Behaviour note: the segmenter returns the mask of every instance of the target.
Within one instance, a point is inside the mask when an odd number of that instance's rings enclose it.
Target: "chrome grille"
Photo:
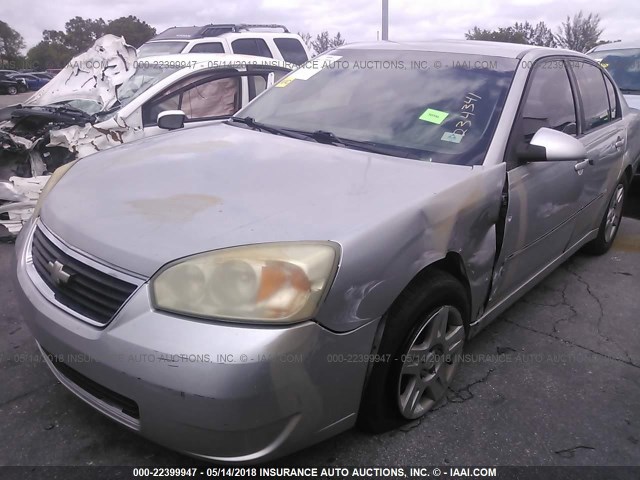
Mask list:
[[[120,308],[137,288],[136,284],[124,281],[90,266],[74,256],[70,255],[57,245],[37,226],[33,235],[31,252],[34,268],[47,287],[51,290],[56,301],[82,316],[100,325],[106,325]]]

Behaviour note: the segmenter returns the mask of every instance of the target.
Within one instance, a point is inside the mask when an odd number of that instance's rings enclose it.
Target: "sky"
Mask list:
[[[122,16],[135,15],[160,31],[172,26],[201,25],[209,23],[278,23],[286,25],[292,32],[303,31],[314,35],[326,29],[333,34],[339,31],[348,42],[376,40],[380,28],[381,0],[191,0],[184,2],[169,0],[66,0],[55,2],[48,0],[30,0],[26,12],[24,0],[0,0],[0,19],[6,22],[23,36],[28,49],[39,42],[45,29],[64,30],[65,21],[75,16],[108,20]],[[426,40],[438,38],[464,38],[464,34],[475,25],[489,29],[510,25],[517,21],[544,22],[555,32],[565,18],[582,10],[586,13],[599,13],[605,30],[602,38],[607,40],[640,41],[640,3],[636,0],[605,0],[600,2],[580,0],[390,0],[389,40]]]

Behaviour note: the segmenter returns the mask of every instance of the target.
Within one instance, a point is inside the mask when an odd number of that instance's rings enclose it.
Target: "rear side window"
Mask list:
[[[616,93],[615,89],[611,81],[605,76],[605,82],[607,89],[609,99],[610,113],[610,119],[617,119],[620,115],[618,109],[618,105]]]
[[[225,53],[223,46],[220,42],[211,42],[207,43],[201,43],[194,45],[190,52],[191,53]]]
[[[291,38],[276,38],[274,41],[286,62],[292,63],[298,65],[305,63],[308,59],[307,54],[302,45],[297,39]]]
[[[603,74],[599,68],[590,64],[583,62],[572,62],[572,67],[577,81],[583,104],[585,120],[584,131],[586,132],[605,124],[610,121],[609,102],[607,91]]]
[[[536,132],[541,128],[545,127],[571,134],[576,134],[576,112],[569,78],[565,63],[559,59],[541,62],[535,69],[530,80],[530,84],[522,113],[521,125],[524,140],[527,144]]]
[[[239,39],[232,42],[232,49],[234,53],[272,58],[272,55],[265,41],[260,38],[255,38],[253,39]]]

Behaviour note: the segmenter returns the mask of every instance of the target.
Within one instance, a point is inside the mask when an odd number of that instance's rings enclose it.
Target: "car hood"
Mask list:
[[[135,48],[125,43],[124,38],[108,34],[97,39],[89,50],[75,57],[51,80],[26,101],[24,105],[35,105],[44,106],[72,100],[92,100],[101,105],[101,109],[107,108],[115,100],[117,87],[123,83],[135,72],[136,54]]]
[[[341,243],[400,213],[424,203],[424,199],[467,179],[481,168],[446,165],[391,157],[272,135],[229,125],[222,124],[189,129],[135,142],[92,155],[79,161],[51,192],[44,203],[41,218],[45,225],[68,244],[116,266],[148,277],[168,262],[200,252],[238,245],[278,241],[331,240]]]

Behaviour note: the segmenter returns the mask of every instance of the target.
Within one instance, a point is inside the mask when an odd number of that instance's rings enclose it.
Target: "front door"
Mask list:
[[[576,218],[581,208],[580,202],[584,185],[582,170],[576,170],[576,162],[560,161],[525,162],[517,158],[516,152],[529,143],[534,134],[542,127],[552,128],[577,137],[577,109],[566,63],[560,59],[538,61],[529,76],[525,97],[515,122],[506,157],[507,167],[507,205],[504,222],[504,232],[496,264],[488,309],[502,301],[563,253],[571,239],[574,230]]]

